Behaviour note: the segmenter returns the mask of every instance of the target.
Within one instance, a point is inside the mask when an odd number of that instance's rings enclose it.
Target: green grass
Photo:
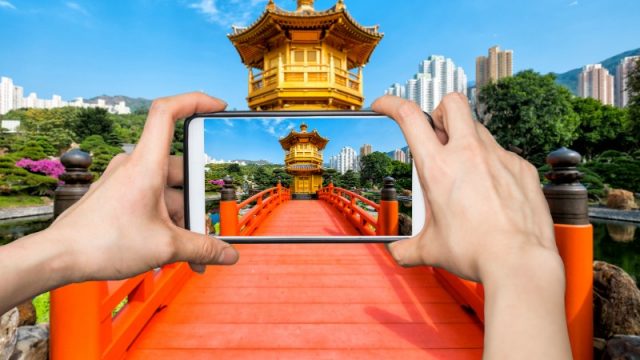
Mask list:
[[[49,322],[50,308],[50,293],[46,292],[34,298],[33,302],[36,312],[36,323],[45,323]]]
[[[4,196],[0,197],[0,208],[8,208],[21,207],[36,206],[45,205],[46,201],[42,198],[37,196],[21,195],[16,195],[12,196]]]

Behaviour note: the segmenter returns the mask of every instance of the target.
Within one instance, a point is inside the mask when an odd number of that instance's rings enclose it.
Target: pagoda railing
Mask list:
[[[339,88],[348,92],[359,94],[361,93],[361,77],[358,73],[354,73],[334,66],[319,64],[317,65],[282,65],[279,67],[266,70],[258,73],[250,72],[250,97],[259,95],[264,92],[279,88],[279,89],[313,87],[331,88],[332,87]]]

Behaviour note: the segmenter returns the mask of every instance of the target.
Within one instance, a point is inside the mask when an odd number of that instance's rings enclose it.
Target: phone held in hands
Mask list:
[[[220,238],[231,243],[312,243],[391,242],[418,234],[424,225],[425,211],[421,189],[409,148],[399,126],[391,118],[372,112],[340,112],[334,111],[312,112],[229,112],[195,115],[185,121],[185,221],[188,229]]]

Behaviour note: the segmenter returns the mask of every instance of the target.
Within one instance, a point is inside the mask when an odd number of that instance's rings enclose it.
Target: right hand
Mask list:
[[[399,124],[410,147],[423,191],[427,214],[424,228],[417,236],[390,244],[389,249],[396,261],[403,266],[426,265],[438,266],[467,279],[481,281],[517,266],[524,257],[551,259],[556,263],[560,262],[554,239],[553,225],[547,203],[542,192],[536,168],[520,157],[503,149],[482,124],[473,120],[466,97],[456,92],[446,96],[433,114],[435,130],[431,127],[422,111],[415,103],[391,96],[383,96],[372,105],[374,110],[394,118]]]

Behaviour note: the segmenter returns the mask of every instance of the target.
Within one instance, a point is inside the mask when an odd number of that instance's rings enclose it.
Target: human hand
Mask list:
[[[538,254],[557,254],[550,213],[540,186],[538,173],[535,167],[520,157],[503,149],[483,125],[473,120],[466,98],[462,95],[455,93],[446,96],[432,115],[435,127],[434,132],[417,104],[394,97],[383,97],[373,104],[374,110],[388,115],[397,120],[410,146],[423,190],[427,213],[425,225],[421,233],[411,239],[400,241],[390,245],[391,254],[401,264],[407,266],[424,264],[442,267],[464,278],[480,281],[497,272],[504,272],[507,261],[521,261],[522,257]]]
[[[398,122],[410,146],[424,195],[427,212],[425,226],[417,236],[390,244],[389,249],[395,260],[403,266],[430,265],[441,267],[461,277],[482,282],[485,290],[485,335],[484,359],[571,359],[564,307],[564,269],[555,244],[552,220],[540,186],[537,170],[529,163],[499,146],[485,127],[472,119],[467,100],[462,94],[448,94],[432,114],[435,130],[430,125],[419,107],[414,103],[391,96],[382,97],[372,105],[375,111],[389,115]]]
[[[63,267],[71,270],[64,282],[104,279],[123,279],[176,261],[188,261],[194,271],[204,272],[205,265],[214,264],[230,265],[238,261],[238,254],[232,246],[217,239],[184,230],[183,192],[172,187],[183,185],[183,163],[181,157],[169,157],[175,121],[198,112],[214,112],[223,110],[226,105],[221,101],[200,93],[191,93],[155,100],[152,105],[139,143],[131,155],[119,155],[113,159],[100,179],[94,183],[83,198],[57,218],[47,231],[59,240],[56,246],[64,246],[71,266]]]

